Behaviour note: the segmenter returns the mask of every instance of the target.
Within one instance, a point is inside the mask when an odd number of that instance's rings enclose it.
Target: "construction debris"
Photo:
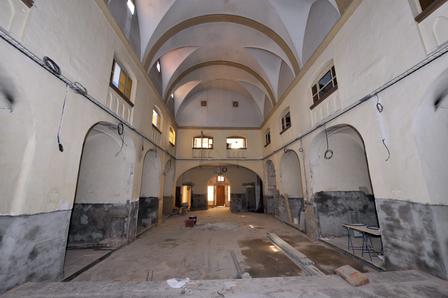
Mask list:
[[[367,276],[352,267],[348,265],[345,265],[340,267],[335,270],[336,274],[343,278],[345,280],[351,285],[356,287],[364,285],[370,282]]]
[[[268,239],[275,245],[295,264],[307,275],[318,276],[325,276],[325,274],[316,267],[314,262],[305,255],[290,245],[274,233],[267,233]]]

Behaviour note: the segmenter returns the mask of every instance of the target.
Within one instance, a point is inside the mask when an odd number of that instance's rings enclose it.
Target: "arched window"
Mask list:
[[[198,136],[193,138],[193,149],[213,149],[213,139],[212,137],[204,136]]]
[[[246,138],[237,136],[233,136],[231,137],[227,137],[226,141],[227,147],[227,149],[246,149],[247,147]]]

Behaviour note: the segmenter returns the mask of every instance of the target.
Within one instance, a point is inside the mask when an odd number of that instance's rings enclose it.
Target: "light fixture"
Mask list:
[[[174,93],[171,93],[170,98],[173,99],[174,99]]]
[[[160,73],[161,71],[161,66],[159,61],[157,61],[156,66],[157,71]]]
[[[128,0],[127,2],[127,6],[132,15],[134,15],[135,11],[135,6],[132,0]]]

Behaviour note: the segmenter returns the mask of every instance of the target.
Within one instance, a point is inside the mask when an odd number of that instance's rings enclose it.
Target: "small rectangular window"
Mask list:
[[[285,112],[281,119],[281,133],[282,133],[291,127],[291,121],[290,112],[288,111],[286,112]]]
[[[267,130],[265,133],[265,147],[269,145],[271,142],[271,137],[270,130]]]
[[[152,114],[152,125],[160,131],[161,129],[161,117],[159,112],[155,109],[153,109]]]
[[[246,149],[246,138],[242,137],[229,137],[226,139],[227,149]]]
[[[225,181],[224,176],[220,175],[217,176],[217,181],[220,182],[224,182]]]
[[[132,80],[124,68],[115,60],[113,62],[110,84],[110,85],[116,92],[126,100],[129,104],[133,105],[130,99],[131,97],[132,84]]]
[[[171,127],[169,127],[169,143],[174,146],[175,146],[175,141],[176,137],[175,134],[175,130]]]
[[[203,137],[199,136],[193,138],[193,149],[213,149],[213,138],[209,137]]]
[[[311,88],[313,100],[313,105],[310,107],[313,108],[316,106],[331,94],[338,89],[338,85],[336,77],[336,73],[333,65],[324,75],[320,77],[318,81]]]

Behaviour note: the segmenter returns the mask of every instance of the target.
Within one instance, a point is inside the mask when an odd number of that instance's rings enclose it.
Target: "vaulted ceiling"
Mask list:
[[[163,99],[173,112],[181,126],[183,119],[188,119],[188,125],[197,126],[212,125],[201,120],[195,123],[194,118],[199,119],[195,113],[218,111],[225,113],[233,109],[225,109],[237,98],[252,105],[243,105],[243,109],[256,109],[249,124],[234,117],[215,126],[259,126],[283,93],[337,21],[350,0],[135,0],[138,27],[133,33],[128,30],[134,40],[133,44],[150,76],[158,86]],[[199,100],[207,100],[211,110],[201,110]],[[160,63],[161,71],[155,71],[156,63]],[[184,107],[190,104],[198,105],[194,109]],[[188,111],[192,116],[179,115]],[[114,0],[109,0],[110,7]]]

